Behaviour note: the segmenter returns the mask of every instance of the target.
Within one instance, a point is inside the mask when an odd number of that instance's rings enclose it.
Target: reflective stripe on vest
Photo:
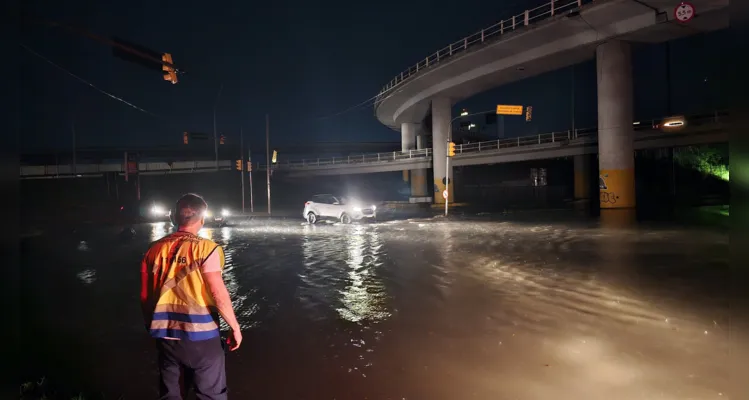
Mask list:
[[[141,283],[147,286],[150,302],[154,307],[149,332],[152,337],[161,338],[172,338],[196,341],[219,337],[218,314],[215,307],[215,302],[204,283],[200,268],[207,258],[215,251],[219,251],[220,267],[224,268],[224,258],[223,249],[212,241],[184,232],[176,232],[154,243],[145,255],[146,266],[150,268],[149,281]]]

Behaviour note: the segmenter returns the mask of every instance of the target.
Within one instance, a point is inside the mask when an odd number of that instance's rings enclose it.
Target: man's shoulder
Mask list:
[[[199,240],[200,244],[207,247],[211,249],[218,247],[222,247],[219,244],[210,239],[200,237]]]
[[[169,246],[173,243],[179,239],[172,233],[154,241],[149,244],[148,249],[145,254],[147,254],[154,251],[158,252],[162,250],[165,246]]]

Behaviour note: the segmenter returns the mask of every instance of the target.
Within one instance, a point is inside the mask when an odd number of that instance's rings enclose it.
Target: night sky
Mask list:
[[[369,105],[336,116],[332,116],[374,96],[393,76],[439,48],[542,1],[431,1],[423,0],[367,2],[336,1],[314,2],[293,0],[271,4],[252,2],[118,2],[110,1],[80,2],[32,2],[26,11],[29,15],[77,26],[102,36],[117,36],[161,52],[171,53],[177,66],[188,71],[176,86],[162,80],[161,73],[113,57],[107,45],[58,29],[36,24],[25,28],[20,41],[39,53],[99,87],[154,114],[150,115],[111,99],[21,49],[21,152],[71,147],[71,127],[74,123],[79,147],[118,146],[179,146],[183,131],[212,133],[214,104],[222,82],[223,88],[217,109],[218,131],[237,141],[240,126],[254,147],[264,145],[264,113],[270,113],[272,142],[277,145],[323,141],[400,141],[400,135],[378,123]],[[672,112],[690,112],[722,106],[721,55],[727,53],[725,31],[679,41],[672,44]],[[570,125],[571,71],[563,70],[496,89],[455,106],[490,110],[495,103],[534,104],[534,121],[531,125],[516,121],[507,127],[508,136],[566,128]],[[635,55],[635,113],[646,117],[666,114],[664,46],[638,46]],[[595,124],[595,69],[592,61],[575,67],[577,126]]]

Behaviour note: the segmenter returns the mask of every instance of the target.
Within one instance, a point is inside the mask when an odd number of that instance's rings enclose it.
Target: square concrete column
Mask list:
[[[409,150],[413,150],[415,146],[416,134],[419,127],[417,123],[402,123],[401,126],[402,152],[406,154]],[[409,182],[409,170],[403,170],[402,173],[404,182]]]
[[[451,101],[447,98],[434,98],[431,105],[432,111],[432,135],[434,188],[434,197],[435,203],[445,203],[442,193],[445,188],[446,179],[449,180],[449,198],[454,201],[453,193],[452,168],[448,171],[446,177],[446,164],[447,142],[450,137],[451,109]]]
[[[425,169],[417,169],[415,170],[411,170],[411,197],[420,198],[431,197],[428,195],[426,182],[427,170]],[[417,150],[424,150],[424,138],[423,134],[416,135],[416,146]]]
[[[402,123],[401,126],[402,152],[406,152],[409,150],[415,149],[416,145],[416,138],[419,127],[419,124],[415,123]]]
[[[599,187],[601,214],[608,210],[627,209],[633,211],[636,205],[635,196],[633,131],[633,89],[630,44],[620,41],[610,41],[598,46],[596,50],[598,110]]]

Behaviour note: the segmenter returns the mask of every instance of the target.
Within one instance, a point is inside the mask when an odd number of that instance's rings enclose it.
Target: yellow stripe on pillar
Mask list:
[[[445,200],[443,196],[443,192],[445,189],[445,185],[442,181],[442,179],[434,179],[434,191],[435,189],[434,198],[434,202],[440,204],[444,204]],[[454,186],[451,179],[451,183],[448,187],[449,202],[454,204],[455,200],[453,193],[454,193]]]
[[[419,171],[414,171],[413,175],[411,178],[411,195],[414,197],[427,197],[426,191],[426,178],[424,173]]]
[[[402,173],[402,178],[404,182],[409,182],[409,170],[403,170]]]
[[[611,209],[636,208],[634,169],[622,169],[620,170],[601,170],[599,178],[600,205],[601,209]]]

